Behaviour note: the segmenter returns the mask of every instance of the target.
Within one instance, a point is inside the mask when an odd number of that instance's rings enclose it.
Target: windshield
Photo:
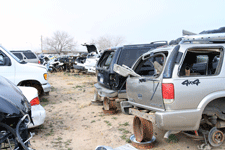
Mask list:
[[[2,46],[0,46],[0,49],[4,51],[16,60],[17,62],[21,63],[25,62],[23,61],[18,58],[12,53],[6,49]]]

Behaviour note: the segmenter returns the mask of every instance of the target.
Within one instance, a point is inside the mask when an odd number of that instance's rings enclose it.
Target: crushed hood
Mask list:
[[[23,95],[21,91],[18,87],[15,86],[12,82],[1,76],[0,77],[0,112],[1,112],[13,115],[14,114],[18,115],[22,112],[27,112],[30,106],[26,108],[25,105],[26,101],[27,102],[26,98]]]

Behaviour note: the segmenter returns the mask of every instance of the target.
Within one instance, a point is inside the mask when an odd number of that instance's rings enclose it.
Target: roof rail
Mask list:
[[[10,50],[10,52],[33,52],[30,50]]]
[[[169,43],[166,41],[154,41],[149,44],[164,44],[162,43],[167,44]]]
[[[182,41],[181,39],[180,43],[189,42],[197,41],[202,42],[200,41],[215,42],[223,42],[224,44],[225,40],[225,33],[222,33],[218,34],[205,34],[186,36],[182,37]]]

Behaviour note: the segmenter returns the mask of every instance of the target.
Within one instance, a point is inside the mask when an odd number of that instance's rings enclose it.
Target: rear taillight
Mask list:
[[[40,60],[38,60],[38,64],[40,64]]]
[[[174,85],[171,83],[163,83],[162,86],[162,94],[164,103],[169,104],[169,103],[173,103],[174,99]]]
[[[37,97],[33,99],[30,101],[31,106],[38,105],[40,104],[39,98]]]

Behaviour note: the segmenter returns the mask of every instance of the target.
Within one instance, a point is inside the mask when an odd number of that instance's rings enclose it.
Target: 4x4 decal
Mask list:
[[[188,85],[192,85],[196,84],[198,87],[198,83],[199,85],[200,83],[199,79],[197,79],[193,81],[186,80],[182,82],[182,84],[188,86]]]

